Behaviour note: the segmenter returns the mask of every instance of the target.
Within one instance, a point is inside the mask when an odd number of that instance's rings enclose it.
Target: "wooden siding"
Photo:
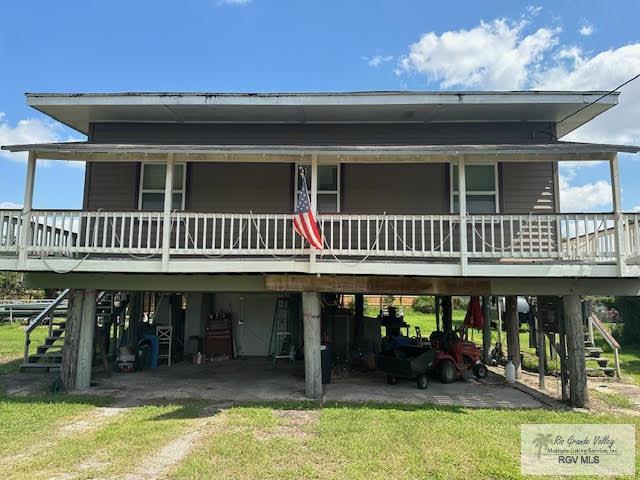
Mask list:
[[[292,211],[293,203],[292,168],[290,164],[283,164],[245,163],[241,164],[219,163],[191,163],[190,168],[190,185],[188,185],[187,210],[198,212],[241,213],[287,213]]]
[[[548,124],[544,123],[463,123],[349,124],[257,124],[141,123],[92,123],[89,141],[102,143],[169,144],[268,144],[303,145],[307,144],[326,145],[363,145],[378,144],[395,145],[474,144],[488,143],[507,144],[511,143],[522,144],[551,141]]]
[[[94,163],[88,162],[85,171],[85,184],[84,209],[91,210],[98,210],[125,211],[137,209],[138,205],[138,185],[139,179],[138,164],[133,162],[129,163]]]
[[[503,163],[501,180],[502,188],[501,204],[503,213],[521,214],[532,213],[553,213],[557,211],[555,203],[555,195],[554,168],[552,162],[538,163]]]
[[[348,213],[397,214],[445,213],[448,208],[448,184],[446,180],[446,171],[448,164],[343,164],[342,211]]]

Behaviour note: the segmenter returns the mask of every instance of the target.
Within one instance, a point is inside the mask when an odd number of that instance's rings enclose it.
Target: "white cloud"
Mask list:
[[[0,145],[43,143],[57,142],[62,141],[62,127],[58,124],[52,121],[45,121],[38,119],[30,119],[20,120],[12,127],[7,120],[4,112],[0,112]],[[22,161],[26,160],[27,156],[26,152],[13,153],[8,151],[0,150],[0,156],[11,160]]]
[[[377,68],[381,66],[384,63],[391,62],[389,61],[393,60],[393,56],[390,56],[376,55],[372,57],[362,57],[367,63],[370,67]]]
[[[570,179],[562,174],[559,179],[560,193],[560,201],[561,211],[566,212],[577,212],[600,211],[610,210],[612,201],[612,192],[610,183],[603,180],[598,181],[581,185],[574,185],[570,184]]]
[[[24,205],[12,202],[0,202],[0,209],[21,209],[23,206]]]
[[[578,45],[560,44],[560,28],[545,26],[531,32],[530,20],[512,22],[504,18],[488,22],[481,21],[478,26],[465,30],[426,33],[408,47],[408,53],[400,57],[395,72],[403,79],[412,74],[424,75],[443,89],[455,88],[489,90],[533,89],[538,90],[611,90],[640,72],[640,42],[593,53],[587,53]],[[564,138],[564,140],[603,143],[640,144],[640,79],[623,88],[618,105]],[[584,27],[594,28],[585,22]]]
[[[80,139],[76,137],[64,136],[64,127],[60,124],[51,120],[42,120],[33,118],[20,120],[13,126],[6,120],[6,114],[0,111],[0,146],[5,145],[44,143],[51,143],[67,141],[79,141]],[[4,158],[16,161],[26,161],[27,157],[27,152],[16,152],[16,153],[0,150],[0,158]],[[83,168],[85,162],[63,162],[71,166]],[[45,160],[39,160],[39,164],[45,165],[49,162]]]
[[[409,47],[409,53],[401,57],[396,73],[400,75],[408,73],[422,74],[439,83],[442,88],[458,87],[503,90],[521,89],[527,86],[532,71],[539,69],[545,53],[558,43],[558,28],[540,28],[527,36],[523,32],[528,22],[511,23],[503,18],[489,22],[481,21],[480,25],[469,30],[448,31],[439,35],[434,32],[424,34],[418,41]]]
[[[544,90],[611,90],[640,72],[640,42],[604,51],[588,57],[579,47],[561,49],[556,58],[556,65],[535,75],[534,88]],[[564,140],[632,144],[640,141],[640,81],[636,80],[624,87],[619,98],[619,105],[601,115],[583,127],[568,135]]]
[[[584,23],[579,29],[579,34],[583,36],[589,36],[593,34],[595,29],[593,25],[589,23]]]
[[[537,16],[541,12],[543,8],[542,6],[534,5],[529,5],[525,7],[526,13],[533,17]]]
[[[245,6],[249,4],[253,0],[218,0],[217,5],[220,6],[226,5],[237,6]]]

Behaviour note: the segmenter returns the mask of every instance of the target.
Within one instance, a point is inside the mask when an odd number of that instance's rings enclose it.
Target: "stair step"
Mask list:
[[[62,351],[63,347],[63,345],[41,345],[37,347],[37,352],[38,354],[55,351]]]
[[[615,373],[615,368],[611,367],[598,367],[596,368],[587,368],[586,371],[588,375],[591,374],[596,374],[601,372],[606,374],[608,376],[613,376]]]
[[[608,363],[611,359],[600,357],[585,357],[585,361],[593,361],[597,362],[600,367],[607,367]]]
[[[31,369],[46,370],[44,371],[59,370],[60,368],[60,364],[37,363],[33,363],[29,362],[30,363],[22,363],[20,366],[21,371]]]
[[[598,357],[600,353],[604,352],[603,351],[601,348],[597,347],[585,347],[585,349],[587,356],[589,356]]]
[[[40,353],[32,354],[28,357],[31,359],[62,359],[63,353],[61,352],[48,352],[44,353]]]
[[[594,343],[588,340],[585,340],[584,345],[585,343],[585,347],[595,347]]]

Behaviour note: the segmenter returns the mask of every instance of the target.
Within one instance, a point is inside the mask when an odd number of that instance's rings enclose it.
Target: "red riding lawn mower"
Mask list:
[[[463,341],[459,339],[458,335],[454,332],[447,333],[438,331],[434,331],[430,336],[431,345],[435,352],[433,367],[442,382],[446,384],[460,378],[467,372],[471,371],[475,377],[479,379],[486,378],[488,372],[486,366],[481,363],[481,357],[479,349],[473,342]]]

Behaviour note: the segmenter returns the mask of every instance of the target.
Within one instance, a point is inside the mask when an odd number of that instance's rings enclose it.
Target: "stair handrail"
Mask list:
[[[66,299],[72,289],[64,289],[55,300],[48,305],[37,315],[33,318],[25,328],[24,364],[29,363],[29,357],[30,335],[33,330],[42,323],[44,319],[48,317],[62,301]]]
[[[592,313],[588,318],[589,324],[595,326],[596,329],[613,350],[614,354],[616,374],[617,377],[620,378],[619,349],[621,348],[619,343],[613,336],[604,326],[598,317]]]

